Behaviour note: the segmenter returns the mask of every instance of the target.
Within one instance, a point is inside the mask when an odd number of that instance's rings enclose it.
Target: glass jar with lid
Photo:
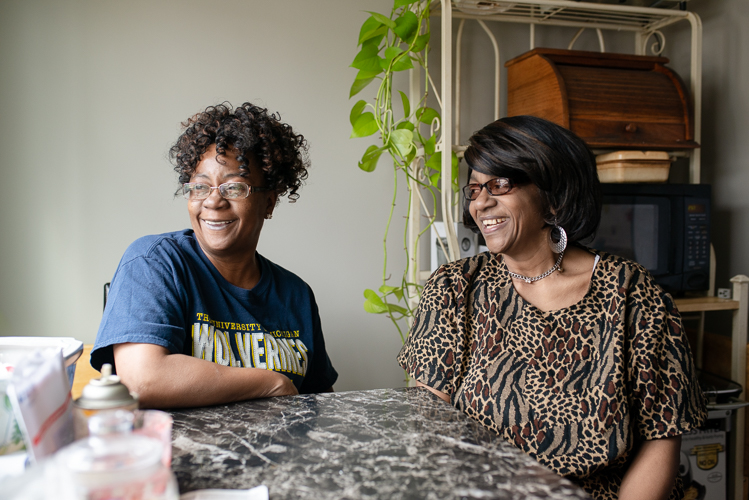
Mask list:
[[[90,435],[60,450],[55,457],[55,462],[62,500],[84,499],[129,500],[177,500],[179,496],[176,480],[171,470],[163,465],[162,458],[164,445],[157,439],[132,433],[133,414],[126,411],[101,411],[89,419]]]

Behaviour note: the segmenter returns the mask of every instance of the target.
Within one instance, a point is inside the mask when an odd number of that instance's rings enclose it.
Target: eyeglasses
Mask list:
[[[246,198],[252,192],[268,191],[271,188],[251,186],[242,182],[228,182],[220,185],[216,187],[201,183],[184,183],[182,187],[184,198],[190,201],[203,200],[209,197],[213,189],[218,189],[222,197],[229,200]]]
[[[504,178],[496,178],[490,180],[483,184],[475,183],[468,184],[463,187],[463,193],[467,201],[477,200],[483,188],[486,188],[488,193],[492,196],[499,196],[508,193],[515,185],[510,179]]]

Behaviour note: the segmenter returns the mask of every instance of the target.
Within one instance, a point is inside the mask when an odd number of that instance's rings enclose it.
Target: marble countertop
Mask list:
[[[271,499],[406,499],[415,498],[548,499],[589,498],[582,490],[548,470],[425,389],[419,388],[400,388],[281,397],[203,408],[173,411],[173,451],[172,468],[176,475],[181,493],[206,488],[246,489],[262,484],[268,486]]]

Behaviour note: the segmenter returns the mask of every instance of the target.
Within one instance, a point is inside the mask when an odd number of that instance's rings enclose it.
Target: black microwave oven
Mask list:
[[[710,217],[711,191],[709,185],[701,184],[602,184],[603,200],[601,222],[595,237],[588,245],[592,248],[602,250],[640,263],[652,274],[658,284],[666,291],[676,295],[689,291],[707,290],[709,286],[710,262]]]

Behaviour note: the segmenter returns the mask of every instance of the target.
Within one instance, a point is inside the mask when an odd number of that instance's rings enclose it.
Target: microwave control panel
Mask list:
[[[684,269],[689,270],[703,268],[709,268],[710,250],[709,217],[709,200],[697,198],[685,198],[685,219],[686,229],[685,233],[686,247],[686,253],[684,261]]]

